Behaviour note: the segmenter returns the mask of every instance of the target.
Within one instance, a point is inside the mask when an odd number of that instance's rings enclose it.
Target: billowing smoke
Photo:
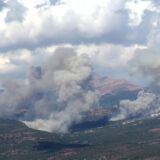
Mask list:
[[[155,94],[142,91],[141,90],[138,94],[138,98],[137,99],[132,101],[130,100],[124,100],[120,101],[119,114],[114,117],[111,118],[112,121],[120,120],[125,119],[137,119],[141,118],[150,117],[154,112],[159,111],[159,104],[158,99]]]
[[[132,118],[149,117],[156,113],[156,115],[160,114],[160,58],[159,49],[157,48],[153,45],[151,45],[150,48],[146,49],[138,49],[135,54],[134,58],[130,61],[130,70],[134,77],[135,76],[140,76],[138,77],[144,79],[147,81],[148,85],[149,86],[145,87],[145,91],[141,91],[138,95],[137,99],[134,101],[124,100],[120,102],[119,109],[119,114],[116,116],[112,118],[112,120],[116,120],[123,119]]]
[[[58,48],[55,52],[52,57],[50,57],[43,67],[31,67],[29,75],[27,80],[23,81],[13,80],[8,80],[3,83],[4,91],[0,96],[0,116],[3,117],[16,118],[18,113],[23,113],[23,116],[20,116],[20,120],[26,123],[29,127],[37,129],[42,130],[53,132],[66,132],[71,125],[75,123],[81,119],[83,113],[87,111],[89,108],[94,106],[97,102],[97,97],[91,85],[92,75],[92,68],[88,58],[86,55],[79,55],[71,48]]]

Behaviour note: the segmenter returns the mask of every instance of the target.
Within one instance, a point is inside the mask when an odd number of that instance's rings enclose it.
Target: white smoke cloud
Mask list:
[[[5,90],[0,96],[0,103],[1,117],[3,116],[13,118],[16,112],[20,112],[24,108],[27,110],[24,115],[22,119],[29,127],[33,128],[53,132],[51,131],[63,132],[67,131],[70,126],[75,123],[81,119],[81,115],[85,112],[96,103],[97,98],[95,93],[92,88],[90,81],[92,78],[92,70],[91,65],[87,56],[85,55],[77,55],[72,48],[58,48],[52,57],[50,57],[46,64],[42,67],[32,67],[29,75],[29,79],[25,81],[9,80],[4,82],[3,86]]]
[[[132,100],[124,100],[120,101],[119,112],[119,114],[114,117],[111,118],[112,121],[121,120],[131,118],[138,118],[149,117],[153,113],[160,107],[157,102],[157,96],[155,94],[142,91],[140,91],[138,95],[136,100],[130,101]]]
[[[133,76],[137,76],[137,78],[144,79],[148,82],[147,83],[146,92],[140,92],[136,100],[134,101],[125,100],[120,102],[120,112],[117,116],[112,118],[113,120],[120,119],[126,119],[130,117],[147,117],[157,112],[158,114],[160,111],[160,98],[159,100],[160,94],[160,58],[159,49],[160,49],[158,44],[160,41],[159,23],[158,22],[149,38],[148,43],[146,47],[144,48],[140,48],[136,50],[134,55],[129,62],[128,67],[130,72]]]

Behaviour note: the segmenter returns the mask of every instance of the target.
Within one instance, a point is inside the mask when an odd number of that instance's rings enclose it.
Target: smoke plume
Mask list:
[[[29,75],[27,80],[23,81],[13,80],[8,80],[3,83],[4,91],[0,96],[0,117],[16,118],[17,116],[15,113],[23,112],[23,116],[20,116],[20,120],[30,127],[36,129],[43,130],[51,132],[66,132],[70,126],[80,120],[82,116],[82,114],[95,105],[97,101],[96,95],[91,85],[92,73],[92,68],[88,58],[86,55],[79,55],[71,48],[58,48],[53,55],[42,67],[31,67]]]
[[[156,113],[157,115],[160,114],[160,61],[159,48],[155,47],[158,46],[153,44],[155,43],[152,43],[148,49],[138,49],[135,54],[133,58],[129,63],[130,68],[129,69],[133,75],[133,76],[137,76],[138,74],[139,78],[141,78],[147,80],[148,85],[145,89],[145,91],[139,93],[137,99],[134,101],[124,100],[120,102],[119,109],[119,114],[115,117],[112,118],[112,120],[126,119],[131,117],[132,118],[149,117]]]
[[[157,110],[158,111],[159,106],[156,104],[158,104],[158,100],[155,94],[142,91],[141,90],[138,94],[138,98],[137,99],[133,101],[129,100],[124,100],[120,101],[119,114],[111,119],[111,120],[116,121],[116,120],[129,119],[143,118],[148,117],[152,114]]]

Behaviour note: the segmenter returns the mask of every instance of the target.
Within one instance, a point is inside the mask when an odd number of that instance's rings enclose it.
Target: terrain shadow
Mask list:
[[[109,122],[108,117],[103,117],[95,121],[88,121],[82,122],[78,124],[73,125],[70,129],[71,132],[83,131],[96,128],[105,126],[105,125],[109,124]]]
[[[34,146],[35,149],[39,151],[43,151],[54,152],[66,149],[78,149],[83,148],[91,146],[87,144],[64,144],[51,142],[45,141],[42,142],[38,142],[38,145]]]

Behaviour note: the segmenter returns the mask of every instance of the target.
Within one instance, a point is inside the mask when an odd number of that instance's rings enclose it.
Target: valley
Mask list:
[[[110,122],[101,126],[96,126],[91,129],[89,125],[85,129],[81,130],[72,131],[72,134],[68,133],[64,134],[56,134],[39,131],[30,129],[20,122],[11,120],[0,120],[0,159],[5,160],[43,160],[94,160],[129,160],[127,159],[134,160],[140,159],[151,160],[158,160],[160,157],[160,118],[152,118],[150,119],[142,120],[138,120],[134,122],[128,121]]]

